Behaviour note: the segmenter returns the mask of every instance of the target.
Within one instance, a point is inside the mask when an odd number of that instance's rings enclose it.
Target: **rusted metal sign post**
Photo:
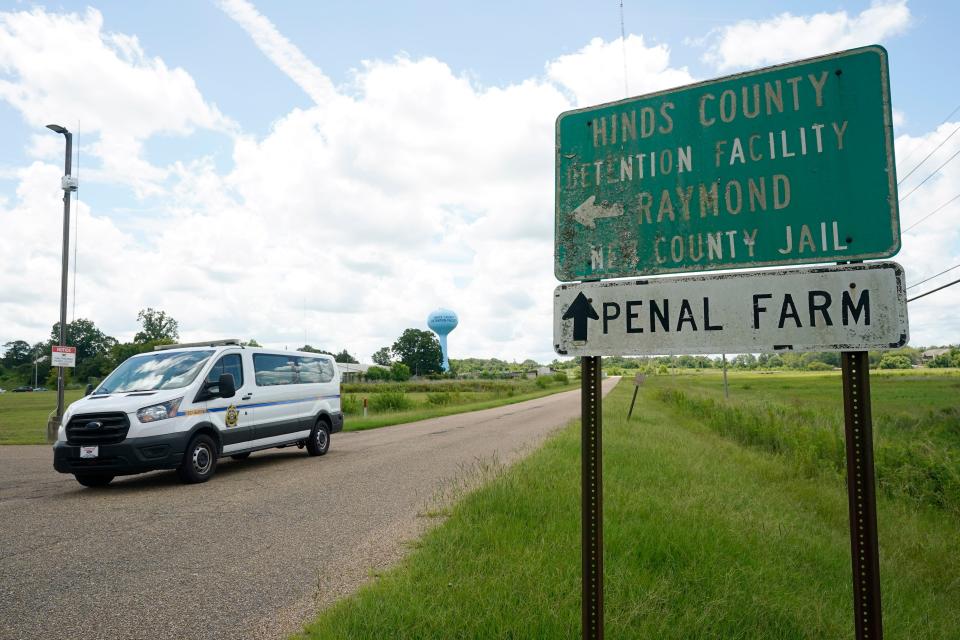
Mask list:
[[[883,640],[881,610],[877,520],[868,353],[864,351],[844,351],[842,355],[842,363],[849,517],[853,576],[853,593],[856,635],[857,640]]]
[[[581,473],[582,487],[581,510],[582,610],[582,627],[584,639],[598,640],[603,638],[603,532],[602,465],[602,426],[601,356],[588,356],[581,359],[582,400],[581,457]]]

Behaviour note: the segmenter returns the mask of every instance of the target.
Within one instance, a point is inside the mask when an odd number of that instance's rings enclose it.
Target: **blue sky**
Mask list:
[[[559,111],[624,96],[619,2],[269,2],[176,0],[162,3],[100,2],[8,2],[0,13],[0,251],[0,341],[44,338],[56,313],[58,287],[40,288],[41,274],[58,274],[56,184],[63,142],[41,126],[55,120],[80,133],[81,175],[77,312],[122,339],[134,334],[137,308],[164,307],[180,320],[185,339],[227,332],[277,345],[310,342],[355,351],[363,359],[439,305],[466,311],[467,319],[451,338],[451,349],[463,355],[550,359],[552,218],[551,129]],[[955,75],[957,4],[945,2],[676,2],[655,4],[624,2],[631,94],[878,41],[889,50],[898,159],[912,155],[902,174],[960,123],[960,115],[937,128],[960,101]],[[913,282],[960,260],[956,202],[905,239],[900,258]],[[960,342],[960,323],[941,320],[956,297],[945,291],[911,316],[914,343]],[[952,164],[902,206],[904,227],[960,191]],[[911,178],[918,181],[956,149],[950,142]],[[492,312],[491,288],[513,316]],[[320,278],[317,265],[336,263],[332,277]],[[257,254],[255,276],[243,259]],[[197,296],[215,303],[214,310],[196,304]]]
[[[362,60],[389,59],[403,52],[414,58],[433,56],[447,63],[457,73],[467,73],[482,85],[502,85],[541,75],[548,60],[577,50],[595,36],[609,41],[620,36],[620,18],[618,2],[588,3],[566,1],[549,1],[468,3],[434,2],[263,2],[256,5],[294,43],[337,84],[348,82]],[[11,8],[39,6],[78,13],[91,6],[103,12],[105,29],[136,35],[146,51],[190,72],[203,94],[251,132],[266,133],[274,120],[294,107],[310,107],[309,97],[270,63],[245,33],[211,1],[171,0],[161,3],[102,2],[10,3]],[[912,18],[908,31],[884,42],[890,53],[892,94],[895,107],[910,116],[901,128],[906,132],[922,132],[939,123],[959,101],[956,88],[947,81],[960,5],[944,1],[910,2]],[[671,63],[688,67],[695,76],[703,78],[715,75],[700,59],[702,48],[684,43],[707,35],[708,31],[745,19],[760,20],[786,11],[798,16],[846,9],[852,15],[870,6],[870,2],[693,2],[643,3],[627,1],[623,4],[626,32],[642,34],[653,43],[665,43],[671,46]]]

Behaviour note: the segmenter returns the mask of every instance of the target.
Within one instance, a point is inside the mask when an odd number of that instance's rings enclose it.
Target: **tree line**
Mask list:
[[[140,328],[131,342],[122,342],[104,333],[90,319],[80,318],[67,324],[66,343],[77,348],[76,366],[66,372],[68,383],[83,384],[101,379],[131,356],[154,350],[155,346],[176,343],[179,339],[179,322],[164,311],[147,308],[138,313],[137,318]],[[370,379],[407,380],[413,375],[438,375],[442,373],[442,354],[437,337],[431,332],[407,328],[391,347],[381,348],[373,357],[373,361],[385,368],[372,368],[366,377]],[[34,386],[38,385],[55,386],[57,371],[50,363],[51,346],[59,344],[60,326],[58,321],[51,327],[50,339],[32,344],[24,340],[13,340],[3,344],[0,359],[0,388],[24,385]],[[345,349],[335,353],[305,343],[298,351],[327,354],[333,356],[336,362],[358,364],[358,360]],[[257,347],[261,346],[254,338],[241,343],[245,346]]]
[[[177,321],[162,310],[149,308],[139,311],[137,318],[140,328],[132,342],[121,342],[103,332],[89,319],[79,318],[66,325],[66,344],[77,348],[76,368],[66,370],[67,379],[82,383],[103,377],[132,355],[153,350],[154,346],[175,343],[179,336],[179,326]],[[23,340],[13,340],[2,345],[3,354],[0,358],[0,386],[33,385],[35,379],[37,384],[51,386],[56,384],[56,369],[50,365],[51,346],[60,344],[60,322],[53,324],[49,340],[31,344]]]
[[[776,369],[816,371],[830,370],[841,367],[841,354],[837,352],[779,352],[781,353],[739,354],[727,358],[728,368],[751,370]],[[926,348],[905,347],[883,352],[875,351],[867,352],[871,368],[890,369],[909,369],[915,366],[940,367],[960,367],[960,346],[945,347],[946,352],[924,362],[922,355]],[[676,356],[642,357],[604,357],[603,364],[605,369],[640,370],[646,371],[657,370],[661,367],[691,369],[704,369],[719,368],[723,366],[723,357],[681,355]],[[580,365],[580,357],[564,362],[554,361],[551,366],[555,368],[572,368]]]

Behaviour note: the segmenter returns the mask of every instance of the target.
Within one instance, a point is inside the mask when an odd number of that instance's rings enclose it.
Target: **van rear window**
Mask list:
[[[323,383],[331,381],[333,377],[333,364],[328,360],[319,358],[303,357],[298,357],[299,363],[299,381],[302,383]]]
[[[254,354],[255,381],[258,386],[318,383],[330,382],[334,376],[334,365],[330,360],[322,358],[265,354]]]

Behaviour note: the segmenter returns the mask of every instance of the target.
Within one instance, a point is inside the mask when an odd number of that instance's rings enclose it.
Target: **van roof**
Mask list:
[[[163,345],[158,345],[154,346],[154,351],[159,351],[175,349],[179,349],[197,347],[234,346],[239,346],[243,347],[240,340],[235,338],[217,340]]]
[[[159,351],[167,351],[180,350],[187,351],[209,349],[215,349],[220,350],[231,347],[238,348],[250,351],[254,353],[259,353],[279,355],[296,355],[317,357],[334,360],[334,356],[330,354],[292,350],[288,350],[272,349],[264,347],[253,347],[245,346],[236,339],[224,339],[226,340],[207,341],[165,345],[159,345],[154,347],[154,352]],[[152,352],[145,352],[137,355],[145,355]]]

